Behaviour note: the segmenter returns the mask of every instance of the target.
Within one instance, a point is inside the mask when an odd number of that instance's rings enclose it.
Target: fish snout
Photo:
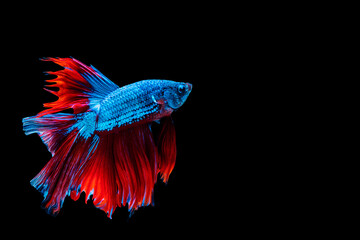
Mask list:
[[[192,89],[192,84],[188,83],[186,83],[188,89],[186,90],[191,91]]]

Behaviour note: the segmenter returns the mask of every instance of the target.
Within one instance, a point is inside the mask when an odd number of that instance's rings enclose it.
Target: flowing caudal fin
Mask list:
[[[87,161],[82,170],[77,173],[74,179],[72,191],[70,196],[73,200],[77,200],[82,192],[85,192],[86,202],[92,196],[93,203],[98,208],[106,212],[110,219],[116,207],[128,205],[128,210],[132,212],[141,206],[145,206],[152,203],[153,188],[156,181],[157,171],[157,149],[150,129],[148,124],[140,125],[121,131],[99,135],[98,145],[91,158]]]
[[[51,214],[56,214],[59,210],[66,195],[70,194],[72,184],[74,176],[81,168],[91,156],[97,145],[99,138],[93,134],[95,122],[98,102],[102,100],[106,95],[118,87],[96,69],[85,65],[73,58],[45,58],[44,61],[51,61],[65,68],[55,72],[46,72],[55,75],[58,77],[46,81],[53,84],[47,87],[57,87],[59,91],[45,89],[59,98],[54,102],[44,104],[45,109],[35,116],[29,117],[23,119],[23,129],[27,135],[34,133],[38,134],[52,154],[52,158],[50,160],[35,178],[31,180],[31,184],[45,195],[43,205]],[[74,110],[74,114],[64,113],[60,112],[71,108]]]
[[[127,206],[131,213],[139,207],[148,205],[153,203],[153,191],[157,178],[157,174],[160,173],[164,182],[167,182],[175,163],[176,154],[175,135],[174,127],[170,118],[165,118],[162,127],[157,145],[153,139],[153,135],[148,124],[139,125],[119,131],[109,132],[99,135],[95,134],[88,138],[80,137],[79,130],[75,128],[68,133],[60,142],[57,147],[51,145],[50,147],[55,153],[51,159],[41,171],[30,183],[44,194],[43,206],[51,214],[57,214],[59,211],[66,196],[70,196],[74,201],[80,197],[81,192],[85,192],[86,201],[92,196],[93,203],[98,208],[106,212],[110,219],[116,207]],[[38,132],[49,127],[45,124],[35,122]],[[34,131],[35,127],[26,126],[26,132]],[[37,120],[31,119],[26,121],[26,125]],[[63,127],[65,122],[59,122]],[[53,115],[50,119],[54,119]]]
[[[31,181],[30,184],[43,194],[44,198],[42,205],[47,211],[50,214],[55,215],[59,212],[64,200],[66,196],[69,196],[71,191],[75,189],[72,183],[73,183],[74,175],[81,170],[82,166],[90,159],[98,143],[99,138],[95,135],[93,137],[85,139],[83,138],[77,138],[78,130],[73,130],[64,140],[56,152],[56,153],[45,166]]]
[[[164,182],[167,182],[174,167],[176,155],[175,131],[172,121],[170,117],[165,117],[157,146],[153,138],[153,135],[148,124],[139,125],[120,131],[99,135],[97,147],[92,156],[86,163],[82,169],[76,175],[73,182],[72,191],[70,195],[73,200],[77,200],[84,190],[86,202],[91,196],[95,206],[106,212],[110,219],[115,208],[127,205],[130,212],[135,211],[139,207],[153,204],[153,195],[154,185],[157,179],[157,174],[160,173]]]

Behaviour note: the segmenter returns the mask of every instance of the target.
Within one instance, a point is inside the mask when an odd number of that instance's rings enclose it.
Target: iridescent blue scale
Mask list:
[[[165,80],[143,80],[117,89],[109,94],[100,104],[100,108],[98,116],[96,131],[109,131],[116,127],[120,127],[147,119],[150,121],[154,120],[153,115],[158,111],[160,107],[156,100],[161,94],[160,84]]]

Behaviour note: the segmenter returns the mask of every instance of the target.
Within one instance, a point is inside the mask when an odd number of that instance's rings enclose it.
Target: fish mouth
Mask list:
[[[190,83],[186,83],[188,89],[186,89],[190,92],[192,89],[192,84]]]

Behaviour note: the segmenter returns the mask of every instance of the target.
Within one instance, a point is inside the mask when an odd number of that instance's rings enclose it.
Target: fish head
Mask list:
[[[171,82],[164,90],[164,99],[168,107],[173,108],[171,109],[175,110],[181,107],[184,103],[188,97],[192,89],[192,84],[188,83],[180,82]]]

